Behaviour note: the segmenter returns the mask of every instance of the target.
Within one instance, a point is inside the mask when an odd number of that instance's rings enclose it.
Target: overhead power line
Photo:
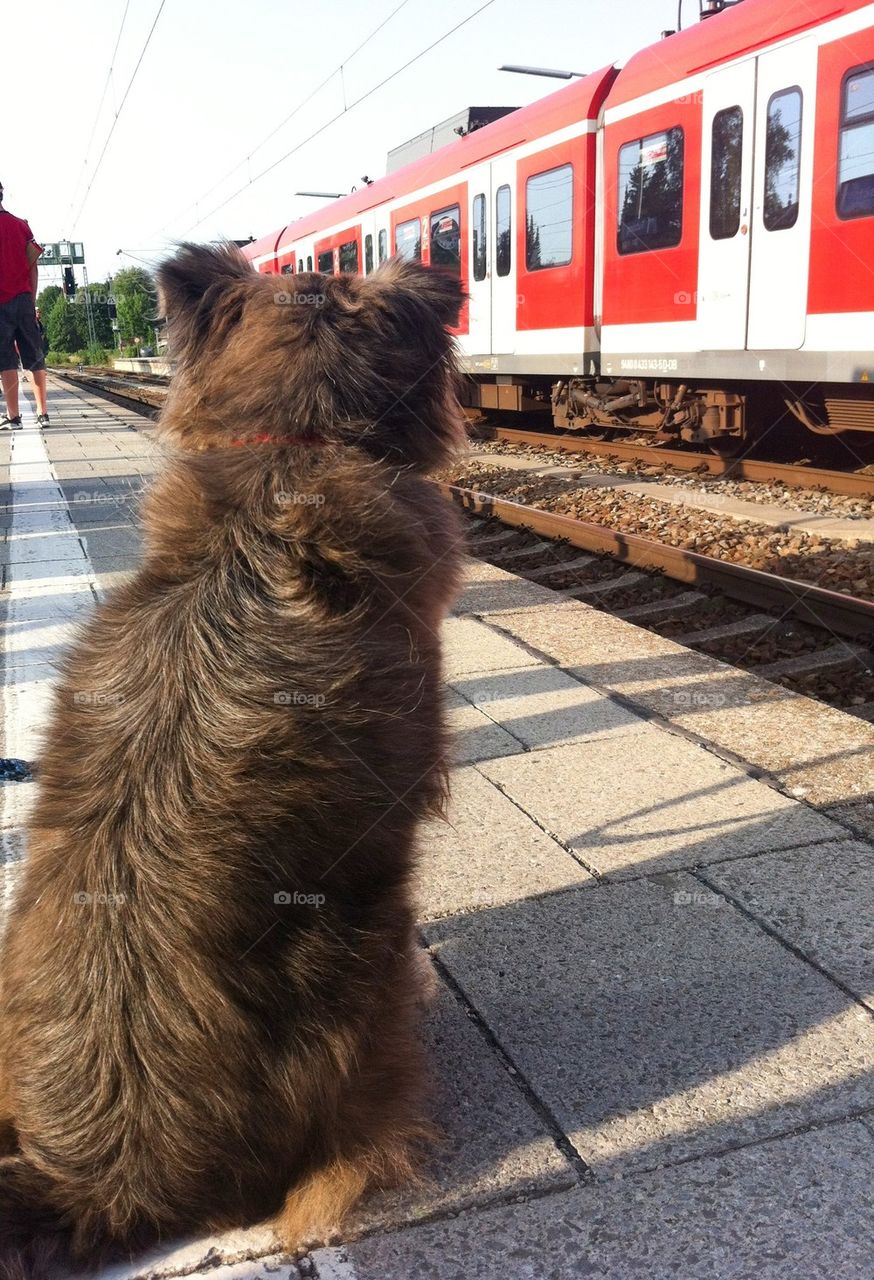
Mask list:
[[[496,0],[486,0],[478,8],[378,83],[354,100],[283,155],[259,172],[206,214],[186,228],[186,234],[200,225],[222,209],[240,194],[276,168],[330,127],[334,123],[406,70],[493,4]]]
[[[164,223],[160,230],[162,231],[185,216],[192,209],[196,211],[199,205],[216,191],[234,174],[245,165],[279,132],[338,74],[342,76],[343,68],[356,57],[395,16],[411,1],[403,0],[379,23],[361,43],[304,98],[254,147],[248,152],[244,158],[223,175],[213,186],[194,201],[190,202],[173,218]]]
[[[87,167],[88,160],[102,109],[112,77],[116,57],[123,33],[130,4],[130,0],[126,0],[122,17],[115,43],[109,62],[109,67],[95,114],[94,119],[84,154],[82,165],[74,187],[67,213],[68,221],[72,212],[81,182]]]
[[[118,108],[89,182],[73,222],[73,228],[74,232],[102,163],[111,139],[143,60],[167,0],[160,0],[160,4]]]

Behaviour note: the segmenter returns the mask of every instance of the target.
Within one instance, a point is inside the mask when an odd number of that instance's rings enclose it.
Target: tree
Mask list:
[[[40,309],[44,325],[58,297],[63,295],[63,291],[59,285],[48,285],[38,295],[36,301],[36,306]]]
[[[87,325],[86,293],[89,297],[97,345],[112,349],[115,345],[115,336],[112,327],[109,307],[112,296],[112,281],[93,283],[77,291],[76,302],[81,303],[86,316]]]
[[[112,292],[116,299],[117,317],[120,337],[129,344],[135,338],[140,338],[144,344],[155,345],[154,327],[150,321],[155,315],[157,303],[154,285],[150,274],[141,267],[132,267],[119,272],[112,281]]]
[[[88,344],[88,334],[84,307],[71,303],[62,294],[56,298],[48,316],[44,318],[49,349],[56,352],[74,353],[84,349]]]

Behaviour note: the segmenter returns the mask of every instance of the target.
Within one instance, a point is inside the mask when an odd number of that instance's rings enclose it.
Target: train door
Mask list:
[[[756,88],[756,61],[750,60],[714,73],[706,78],[703,91],[702,188],[697,314],[701,350],[743,350],[746,345],[750,260]]]
[[[491,297],[491,351],[496,355],[514,353],[516,344],[517,246],[519,242],[516,202],[516,159],[504,157],[491,162],[491,206],[489,226],[492,240]]]
[[[761,55],[757,60],[757,93],[749,311],[747,346],[754,350],[801,348],[805,337],[810,246],[817,48],[813,39],[804,39]]]
[[[492,207],[489,165],[467,172],[468,221],[468,255],[469,330],[466,343],[470,356],[489,355],[491,351],[491,292],[493,272]]]

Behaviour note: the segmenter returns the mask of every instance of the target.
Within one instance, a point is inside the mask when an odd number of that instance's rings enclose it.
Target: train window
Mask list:
[[[567,164],[528,178],[526,185],[526,267],[530,271],[568,264],[572,257],[573,201],[573,172],[571,164]]]
[[[495,201],[496,235],[496,272],[499,277],[505,277],[510,273],[512,257],[511,230],[511,193],[509,185],[502,185],[497,189]]]
[[[388,237],[386,229],[381,229],[378,234],[378,262],[382,263],[388,258]]]
[[[430,261],[432,266],[441,267],[459,275],[461,271],[460,246],[460,208],[458,204],[430,215]]]
[[[847,219],[874,215],[874,66],[852,70],[844,79],[842,94],[837,210],[839,217]]]
[[[313,259],[311,255],[307,255],[307,271],[312,273],[313,265]]]
[[[422,248],[421,224],[418,218],[413,218],[397,225],[395,229],[395,251],[398,256],[415,261],[420,261]]]
[[[318,254],[317,261],[317,268],[320,273],[329,274],[333,274],[333,250],[328,250]]]
[[[710,235],[714,240],[729,239],[736,235],[740,227],[743,135],[743,111],[739,105],[716,112],[712,125],[712,144],[710,198]]]
[[[487,269],[487,222],[486,199],[484,194],[478,194],[473,200],[472,238],[473,278],[478,282],[485,280]]]
[[[365,236],[364,248],[365,262],[365,274],[369,274],[373,271],[374,263],[373,240],[373,236],[369,234]]]
[[[287,264],[282,267],[282,274],[290,274],[294,272],[294,268],[293,264]]]
[[[619,187],[617,248],[620,254],[630,254],[674,247],[681,242],[684,162],[684,135],[681,127],[672,128],[625,144],[619,149]]]
[[[341,273],[357,273],[359,269],[359,253],[357,239],[340,245],[339,252],[339,265]]]
[[[772,95],[768,103],[765,154],[765,186],[763,219],[765,228],[771,231],[787,230],[795,225],[799,210],[800,162],[802,115],[802,94],[800,88],[792,87]]]

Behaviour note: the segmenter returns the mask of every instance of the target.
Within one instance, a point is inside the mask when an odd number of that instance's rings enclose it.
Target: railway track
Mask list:
[[[472,552],[570,598],[579,599],[692,648],[874,721],[874,602],[669,545],[650,539],[449,483],[438,484],[447,498],[461,507],[472,521]],[[56,370],[56,375],[154,419],[167,381],[153,376],[139,387],[140,374],[118,375],[101,370]],[[720,459],[676,453],[689,468],[706,464],[711,474],[731,474],[738,478],[737,463],[723,463]],[[590,441],[582,452],[597,452]],[[613,442],[598,451],[614,452]],[[773,468],[781,464],[745,464]]]
[[[784,484],[790,487],[861,498],[874,498],[874,472],[830,470],[806,465],[754,459],[722,459],[717,456],[624,441],[594,441],[576,433],[545,432],[502,426],[485,428],[484,438],[512,444],[528,445],[556,451],[585,454],[607,460],[634,461],[671,470],[725,479]],[[102,391],[120,403],[135,406],[144,405],[153,411],[161,408],[169,381],[164,375],[123,372],[96,367],[79,370],[52,368],[52,373],[74,384]]]
[[[440,489],[471,518],[471,552],[572,599],[577,599],[712,656],[867,719],[874,720],[874,602],[695,553],[444,482]]]
[[[874,472],[832,470],[801,464],[752,459],[724,459],[714,455],[659,447],[631,441],[595,441],[577,433],[549,432],[502,426],[481,429],[481,438],[519,445],[528,445],[553,451],[584,454],[609,460],[630,461],[725,479],[784,484],[792,488],[813,489],[842,496],[874,497]]]

